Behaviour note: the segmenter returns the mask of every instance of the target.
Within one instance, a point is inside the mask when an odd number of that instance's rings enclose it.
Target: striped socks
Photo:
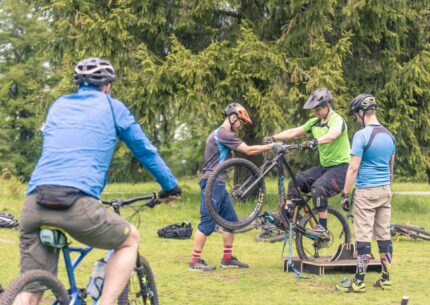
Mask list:
[[[223,258],[225,260],[231,260],[232,258],[232,250],[233,246],[231,245],[224,245]],[[192,254],[191,262],[192,264],[196,264],[200,259],[202,254],[202,251],[201,250],[193,249]]]
[[[195,264],[200,260],[202,251],[200,250],[193,249],[191,263],[194,264]]]
[[[231,260],[232,258],[232,250],[233,246],[231,245],[224,245],[223,259],[226,260]]]

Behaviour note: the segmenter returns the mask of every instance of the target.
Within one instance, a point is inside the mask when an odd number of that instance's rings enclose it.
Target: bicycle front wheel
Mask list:
[[[29,303],[28,294],[22,293],[24,292],[44,293],[39,304],[44,305],[52,304],[55,302],[62,305],[68,305],[70,301],[69,296],[61,282],[52,274],[43,270],[32,270],[22,274],[22,275],[13,281],[1,296],[0,305],[11,305],[17,302],[24,304]]]
[[[127,285],[121,294],[118,299],[118,305],[143,304],[158,305],[158,295],[154,276],[151,268],[148,261],[142,256],[139,256],[136,266],[133,272]]]
[[[205,190],[205,204],[208,212],[217,224],[223,228],[233,231],[245,228],[253,222],[261,212],[265,198],[265,189],[264,178],[255,184],[256,180],[260,177],[260,171],[258,167],[248,160],[239,158],[234,158],[224,162],[218,166],[210,176],[207,182]]]
[[[347,221],[341,213],[332,207],[328,207],[328,220],[329,240],[312,239],[310,236],[307,236],[301,232],[296,231],[296,247],[299,257],[303,260],[319,260],[330,261],[336,256],[338,249],[343,243],[351,243],[351,235]],[[316,225],[309,213],[306,213],[301,219],[299,223],[300,226],[307,230],[311,229]]]

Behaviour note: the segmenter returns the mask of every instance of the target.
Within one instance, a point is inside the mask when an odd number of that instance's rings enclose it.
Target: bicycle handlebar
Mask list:
[[[303,145],[301,144],[281,144],[275,148],[275,150],[276,154],[280,155],[281,154],[285,154],[288,150],[297,149],[303,149]]]
[[[117,208],[132,204],[133,203],[139,201],[149,201],[142,206],[144,206],[152,208],[157,205],[161,203],[161,201],[159,201],[158,195],[155,191],[152,195],[141,196],[125,200],[121,199],[114,199],[110,201],[102,200],[101,201],[103,204],[111,206],[115,208]]]
[[[294,149],[303,149],[303,145],[301,144],[284,144],[282,145],[283,149],[287,150]]]

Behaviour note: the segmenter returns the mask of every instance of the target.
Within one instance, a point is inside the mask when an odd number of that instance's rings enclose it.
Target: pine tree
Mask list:
[[[182,169],[188,163],[193,171],[203,152],[204,140],[210,130],[223,120],[222,110],[230,101],[237,100],[249,108],[256,125],[242,136],[250,143],[260,142],[262,136],[304,123],[311,115],[301,107],[309,93],[319,87],[326,86],[334,95],[334,109],[345,117],[352,97],[367,91],[376,96],[380,120],[397,136],[398,173],[404,178],[422,180],[430,177],[428,84],[430,29],[430,1],[394,0],[381,1],[371,0],[344,1],[256,0],[213,1],[207,0],[139,1],[135,0],[97,1],[31,0],[32,7],[50,21],[53,37],[45,52],[50,54],[50,66],[61,72],[62,81],[50,91],[54,95],[70,92],[74,88],[70,75],[75,64],[85,56],[98,56],[108,58],[117,68],[120,79],[114,86],[113,95],[125,101],[148,133],[170,160],[170,164]],[[124,166],[137,177],[136,165],[124,147],[120,147],[112,172],[122,176]],[[316,161],[308,154],[297,158],[299,165],[305,167]],[[174,138],[180,125],[189,132],[182,138]],[[358,128],[348,119],[350,135]],[[186,145],[191,142],[196,149],[187,152]]]
[[[20,177],[28,177],[37,160],[41,144],[41,138],[37,131],[42,123],[42,118],[47,106],[47,89],[51,82],[49,78],[49,56],[43,52],[47,41],[49,41],[49,33],[46,22],[32,10],[30,6],[23,1],[14,1],[7,0],[1,1],[0,20],[0,113],[2,124],[0,131],[0,168]]]

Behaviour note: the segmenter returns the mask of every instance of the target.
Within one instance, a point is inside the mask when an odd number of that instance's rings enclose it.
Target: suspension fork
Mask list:
[[[284,169],[283,164],[287,162],[286,161],[283,155],[281,155],[277,158],[276,162],[278,177],[278,199],[279,207],[285,207],[286,203],[285,187],[284,182]]]
[[[264,163],[261,168],[262,171],[256,180],[255,180],[242,192],[240,192],[240,198],[242,199],[246,198],[249,192],[253,190],[255,186],[259,184],[265,177],[276,165],[277,164],[275,160]],[[254,176],[249,176],[242,185],[241,189],[247,186],[248,183],[253,179],[254,179]]]

